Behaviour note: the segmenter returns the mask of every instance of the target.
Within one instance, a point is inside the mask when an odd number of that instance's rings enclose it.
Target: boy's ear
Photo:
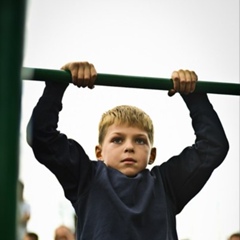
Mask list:
[[[155,147],[151,149],[150,158],[148,164],[150,165],[154,163],[156,157],[157,151],[157,150]]]
[[[102,149],[100,145],[97,145],[95,148],[95,154],[97,159],[102,161],[103,160],[102,155]]]

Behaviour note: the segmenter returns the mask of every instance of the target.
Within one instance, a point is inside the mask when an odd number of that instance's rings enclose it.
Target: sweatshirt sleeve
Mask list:
[[[216,168],[222,163],[226,156],[229,148],[229,145],[223,127],[206,94],[195,93],[187,95],[181,95],[186,104],[190,112],[190,115],[192,119],[192,125],[196,136],[195,143],[191,146],[187,147],[177,156],[173,157],[168,161],[161,165],[161,173],[167,193],[172,201],[176,214],[180,212],[185,205],[202,189],[214,170]]]
[[[87,186],[88,178],[90,178],[91,168],[90,161],[83,148],[75,141],[71,139],[68,139],[66,135],[61,133],[57,129],[58,125],[59,113],[62,109],[62,101],[63,95],[68,85],[69,84],[62,83],[46,82],[46,86],[42,95],[33,111],[32,115],[27,127],[27,142],[31,147],[37,160],[48,168],[57,178],[64,190],[65,195],[71,202],[75,202],[78,191],[83,191]]]

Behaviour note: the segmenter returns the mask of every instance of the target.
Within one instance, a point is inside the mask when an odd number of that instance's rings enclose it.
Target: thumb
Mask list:
[[[177,92],[173,89],[170,89],[168,92],[168,96],[171,97]]]

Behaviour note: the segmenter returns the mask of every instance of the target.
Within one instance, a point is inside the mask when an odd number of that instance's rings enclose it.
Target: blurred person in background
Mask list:
[[[23,240],[38,240],[39,239],[37,234],[32,232],[27,232],[25,235]]]
[[[228,239],[229,240],[240,240],[240,233],[235,233],[231,235]]]
[[[66,226],[63,225],[59,226],[57,229],[56,227],[55,234],[54,240],[75,240],[75,237],[73,231],[69,228]]]
[[[30,206],[24,199],[24,186],[23,182],[19,180],[18,183],[18,200],[17,204],[18,210],[18,226],[17,224],[18,238],[19,240],[23,240],[25,235],[27,232],[27,225],[30,218]]]

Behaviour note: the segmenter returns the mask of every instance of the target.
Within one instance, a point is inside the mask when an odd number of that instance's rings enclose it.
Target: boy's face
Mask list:
[[[148,137],[147,132],[137,127],[133,127],[125,125],[120,125],[112,124],[108,129],[102,145],[96,146],[96,156],[98,160],[101,160],[108,166],[118,170],[127,176],[132,177],[136,175],[143,170],[144,170],[149,162],[153,163],[155,159],[156,153],[156,149],[152,147]]]

